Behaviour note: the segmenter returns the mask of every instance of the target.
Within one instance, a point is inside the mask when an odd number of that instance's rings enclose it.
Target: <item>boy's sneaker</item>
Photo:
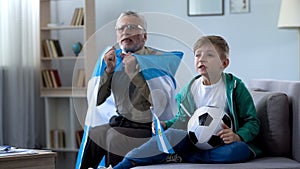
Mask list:
[[[181,157],[177,154],[170,154],[170,156],[169,154],[165,160],[166,163],[181,163],[182,161],[182,157]]]

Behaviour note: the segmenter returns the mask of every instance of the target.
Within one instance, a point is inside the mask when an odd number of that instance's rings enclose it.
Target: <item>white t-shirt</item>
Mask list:
[[[194,82],[191,87],[191,92],[193,95],[194,100],[195,102],[196,108],[199,108],[205,106],[212,106],[220,108],[222,110],[228,114],[229,112],[226,98],[226,94],[225,83],[222,77],[216,84],[208,85],[203,85],[202,80],[203,82],[202,77],[201,77],[194,81]]]

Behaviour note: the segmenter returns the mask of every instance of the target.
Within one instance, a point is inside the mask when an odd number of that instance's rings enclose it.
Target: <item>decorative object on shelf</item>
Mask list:
[[[207,16],[220,15],[224,15],[224,0],[188,0],[187,2],[187,6],[188,16]]]
[[[82,44],[79,42],[75,42],[72,47],[72,49],[75,55],[76,55],[77,57],[80,52],[82,48]]]
[[[251,0],[230,0],[230,13],[248,13],[250,11],[249,8],[249,1]]]
[[[298,29],[298,47],[299,53],[300,51],[300,1],[298,0],[282,0],[281,2],[281,6],[279,15],[278,26],[279,28],[292,29]],[[300,69],[298,69],[299,71],[299,81],[300,79]],[[300,59],[299,61],[299,67],[300,65]],[[300,53],[299,54],[299,60],[300,58]]]

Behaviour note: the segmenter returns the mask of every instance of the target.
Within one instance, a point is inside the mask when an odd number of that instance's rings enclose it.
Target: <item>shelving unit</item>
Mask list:
[[[40,0],[40,71],[53,69],[57,70],[61,81],[61,86],[53,88],[45,87],[45,83],[41,72],[40,78],[40,95],[44,100],[45,105],[46,145],[45,149],[50,149],[58,153],[57,160],[57,168],[74,168],[79,147],[76,139],[77,131],[82,130],[83,118],[87,109],[86,90],[86,85],[81,86],[77,86],[75,81],[78,75],[79,69],[85,70],[85,64],[88,56],[80,56],[76,57],[71,50],[73,43],[80,41],[83,45],[87,40],[95,31],[95,0]],[[59,40],[63,53],[63,57],[46,57],[43,47],[43,41],[47,39],[55,39]],[[75,26],[71,25],[71,22],[75,8],[79,7],[83,7],[84,11],[84,25]],[[63,131],[63,136],[58,138],[55,134],[53,136],[53,131]],[[62,139],[64,144],[57,147],[53,142]],[[63,16],[64,24],[58,24],[53,26],[53,23],[57,23],[61,22],[61,16]],[[84,79],[84,85],[87,81],[87,78]],[[66,10],[61,11],[64,7]],[[52,24],[51,27],[47,25]]]

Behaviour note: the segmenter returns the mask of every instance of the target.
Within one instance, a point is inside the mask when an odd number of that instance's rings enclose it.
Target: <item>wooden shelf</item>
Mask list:
[[[83,56],[77,56],[79,57],[73,56],[63,56],[61,57],[41,57],[41,60],[44,61],[60,60],[78,60],[76,59],[82,60],[86,58]]]
[[[86,27],[83,25],[78,26],[66,25],[62,25],[62,26],[44,27],[41,28],[42,31],[58,30],[66,30],[71,29],[69,30],[74,29],[83,29]]]
[[[63,97],[61,98],[67,97],[71,97],[82,98],[86,97],[86,88],[82,88],[64,87],[60,87],[56,88],[42,88],[41,91],[41,96],[44,97],[58,97],[56,98]]]
[[[83,56],[82,55],[76,56],[75,55],[72,50],[72,45],[76,42],[80,42],[83,44],[95,33],[95,0],[40,0],[40,26],[39,30],[40,36],[40,55],[39,59],[40,65],[40,96],[44,99],[45,115],[45,121],[46,149],[58,152],[57,164],[64,163],[63,168],[74,168],[76,161],[73,157],[78,153],[78,145],[76,136],[76,132],[83,129],[81,123],[84,123],[85,114],[88,108],[87,105],[87,88],[85,87],[87,82],[86,69],[87,55]],[[84,25],[50,25],[49,23],[59,23],[59,21],[63,21],[67,24],[71,24],[72,23],[74,13],[77,8],[84,8]],[[53,136],[50,132],[55,130],[61,130],[64,134],[64,148],[50,148],[53,142]],[[47,43],[49,39],[59,41],[63,56],[59,57],[55,57],[58,50],[57,44]],[[58,72],[60,80],[52,80],[54,70]],[[68,154],[71,160],[66,164],[68,167],[65,166],[65,160]],[[62,87],[50,88],[53,86],[60,86]],[[71,16],[64,14],[68,12]],[[49,81],[49,70],[51,76]],[[44,72],[48,72],[46,74],[46,81]],[[65,7],[66,4],[72,6]],[[56,75],[53,79],[58,79]],[[83,17],[81,14],[79,20]],[[57,85],[48,85],[52,83]],[[49,47],[52,49],[50,53]],[[82,87],[74,87],[76,86],[84,86]],[[62,83],[56,83],[60,81]],[[49,86],[49,88],[43,86]],[[61,158],[58,156],[64,156]]]

